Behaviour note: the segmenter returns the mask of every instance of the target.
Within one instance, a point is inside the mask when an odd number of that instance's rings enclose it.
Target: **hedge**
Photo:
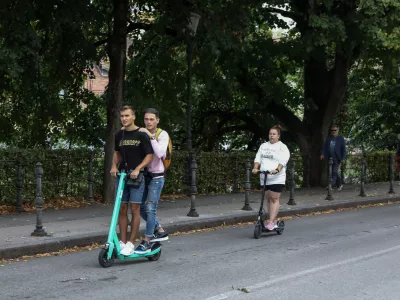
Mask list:
[[[25,150],[0,149],[0,203],[12,204],[16,203],[17,191],[17,179],[18,165],[20,165],[23,171],[22,198],[24,202],[32,202],[35,197],[35,164],[40,161],[44,171],[43,180],[43,196],[45,200],[50,199],[68,197],[75,197],[86,199],[88,192],[88,167],[91,159],[93,163],[93,192],[95,196],[100,196],[102,191],[104,153],[87,150],[37,150],[31,149]],[[197,183],[198,193],[203,194],[224,193],[233,189],[235,170],[237,168],[239,188],[243,191],[245,171],[245,164],[247,160],[253,161],[255,154],[246,151],[228,153],[204,152],[197,154],[196,158],[197,164]],[[167,174],[163,194],[185,194],[187,190],[187,152],[174,151],[171,166]],[[388,162],[388,152],[367,153],[367,183],[389,181]],[[359,183],[361,175],[361,163],[362,155],[350,155],[343,165],[346,183]],[[295,185],[300,187],[303,183],[302,172],[303,167],[300,157],[293,156],[291,159],[296,161],[295,170]],[[251,176],[251,184],[252,188],[260,186],[258,176]],[[287,181],[291,178],[288,170]]]

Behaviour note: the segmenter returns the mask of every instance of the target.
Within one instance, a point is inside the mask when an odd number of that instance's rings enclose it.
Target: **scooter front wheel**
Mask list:
[[[109,249],[101,249],[101,250],[98,257],[99,264],[104,268],[106,268],[112,266],[114,262],[115,259],[114,252],[110,259],[107,258],[108,250]]]
[[[258,223],[257,223],[254,229],[254,237],[255,239],[259,239],[261,235],[262,231],[262,228],[260,224]]]
[[[283,233],[284,229],[285,226],[284,221],[278,221],[277,225],[278,227],[276,230],[277,234],[280,235]]]

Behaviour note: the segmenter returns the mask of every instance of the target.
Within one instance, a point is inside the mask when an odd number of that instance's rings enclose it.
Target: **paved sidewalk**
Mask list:
[[[21,256],[60,250],[66,247],[88,245],[95,242],[105,243],[113,207],[112,205],[94,204],[85,208],[58,210],[44,210],[43,215],[43,226],[49,237],[30,237],[35,228],[36,218],[35,213],[28,213],[4,215],[0,215],[0,258],[13,258]],[[187,217],[190,205],[190,199],[176,199],[162,200],[159,205],[158,217],[162,225],[171,233],[217,226],[223,224],[231,224],[239,222],[255,221],[260,202],[260,192],[251,192],[250,197],[250,204],[253,210],[249,211],[242,210],[244,203],[244,193],[207,196],[198,196],[196,200],[196,207],[200,217]],[[389,188],[389,182],[366,185],[365,191],[368,197],[359,197],[359,186],[347,185],[341,192],[333,191],[334,201],[326,201],[327,190],[321,188],[301,189],[295,191],[295,200],[298,205],[290,206],[286,204],[289,198],[289,191],[282,192],[280,216],[284,216],[307,213],[324,210],[356,206],[366,204],[384,203],[389,201],[400,202],[400,189],[399,182],[395,182],[394,186],[395,194],[388,194]],[[145,224],[141,221],[141,235]]]

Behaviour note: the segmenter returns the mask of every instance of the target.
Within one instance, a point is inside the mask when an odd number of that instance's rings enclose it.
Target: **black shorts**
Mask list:
[[[270,185],[266,185],[264,190],[269,191],[267,190],[278,193],[282,193],[283,190],[285,186],[284,184],[274,184]],[[263,187],[262,185],[261,188]]]

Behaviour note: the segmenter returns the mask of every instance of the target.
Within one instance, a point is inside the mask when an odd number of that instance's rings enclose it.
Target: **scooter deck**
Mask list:
[[[154,250],[144,254],[138,254],[134,253],[128,256],[120,255],[122,254],[117,254],[116,258],[122,260],[126,260],[142,258],[152,256],[158,253],[161,249],[161,245]]]
[[[283,227],[278,227],[271,230],[268,230],[268,229],[264,227],[263,229],[262,227],[262,232],[275,232],[275,231],[283,229]]]

